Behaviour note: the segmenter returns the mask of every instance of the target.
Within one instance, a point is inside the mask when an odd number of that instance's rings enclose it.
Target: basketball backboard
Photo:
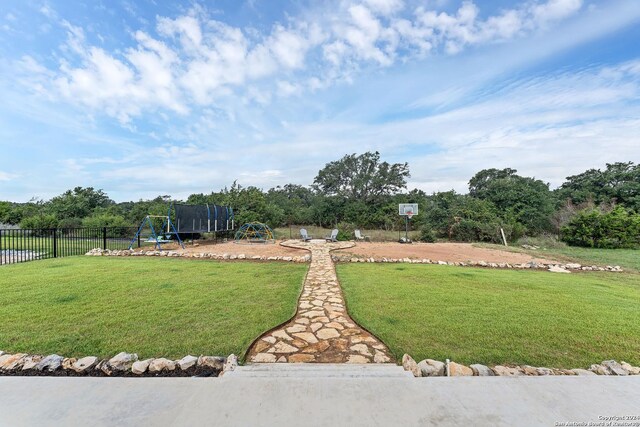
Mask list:
[[[400,204],[399,205],[399,215],[404,216],[413,216],[417,214],[418,214],[418,204],[416,203],[402,203]]]

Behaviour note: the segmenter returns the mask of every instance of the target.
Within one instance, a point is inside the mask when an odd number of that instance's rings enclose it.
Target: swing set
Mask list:
[[[167,236],[175,235],[180,246],[184,249],[186,249],[174,225],[173,224],[169,215],[165,216],[153,215],[147,215],[142,221],[137,231],[130,244],[129,249],[132,249],[134,244],[137,240],[145,225],[148,224],[151,231],[151,236],[145,241],[150,242],[155,242],[155,246],[158,250],[162,250],[161,244],[174,242],[172,240],[167,238]],[[166,232],[158,234],[154,229],[152,218],[163,218],[163,223],[160,230],[164,230],[166,224]]]
[[[203,205],[190,205],[174,203],[169,205],[167,215],[147,215],[142,221],[134,237],[131,241],[129,248],[132,249],[134,244],[140,236],[146,225],[148,225],[151,231],[151,235],[145,242],[155,243],[155,247],[162,251],[161,244],[174,242],[171,236],[175,235],[178,242],[183,249],[185,248],[183,241],[180,236],[180,233],[190,235],[205,233],[210,233],[229,232],[235,228],[233,208],[227,206],[211,205],[207,204]],[[153,224],[153,218],[163,218],[163,223],[158,234]],[[172,207],[175,213],[176,226],[171,219]]]

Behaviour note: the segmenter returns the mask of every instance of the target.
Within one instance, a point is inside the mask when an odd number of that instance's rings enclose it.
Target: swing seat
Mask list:
[[[155,238],[151,237],[149,237],[146,241],[146,242],[151,243],[171,243],[172,241],[173,240],[168,240],[162,237],[158,237],[157,241]]]

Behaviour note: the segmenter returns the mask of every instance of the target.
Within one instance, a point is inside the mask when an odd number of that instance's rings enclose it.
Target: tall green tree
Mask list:
[[[278,186],[269,190],[266,195],[268,202],[282,209],[284,221],[288,224],[313,224],[312,206],[317,197],[315,193],[310,189],[301,185],[287,184],[282,187]]]
[[[534,178],[520,176],[515,169],[506,168],[501,170],[495,169],[489,169],[478,172],[469,182],[470,196],[492,202],[497,209],[498,215],[504,219],[510,219],[523,225],[529,234],[536,234],[544,231],[551,230],[551,217],[554,211],[554,200],[548,184]]]
[[[379,152],[367,152],[360,155],[353,154],[344,156],[342,159],[328,163],[318,173],[314,180],[314,187],[323,194],[330,196],[337,196],[351,200],[356,200],[366,203],[372,202],[384,196],[392,195],[406,188],[406,180],[410,175],[408,163],[399,163],[391,164],[387,162],[381,162]]]
[[[569,199],[575,204],[581,204],[591,200],[598,205],[603,203],[610,204],[620,204],[635,211],[640,213],[640,164],[636,165],[632,162],[619,162],[611,164],[606,164],[605,170],[595,169],[590,169],[580,174],[567,177],[567,179],[556,192],[558,200],[562,203]]]
[[[115,203],[108,196],[103,190],[96,190],[91,187],[84,188],[82,187],[75,187],[74,189],[68,190],[62,194],[51,199],[47,208],[48,212],[54,215],[59,219],[76,218],[80,219],[88,216],[98,207],[106,207]]]

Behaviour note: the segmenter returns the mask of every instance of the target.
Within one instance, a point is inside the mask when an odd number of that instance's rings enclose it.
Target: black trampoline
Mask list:
[[[234,229],[234,220],[233,209],[227,206],[213,205],[196,205],[174,204],[175,215],[175,219],[174,223],[178,233],[193,234],[222,232],[229,231]]]

